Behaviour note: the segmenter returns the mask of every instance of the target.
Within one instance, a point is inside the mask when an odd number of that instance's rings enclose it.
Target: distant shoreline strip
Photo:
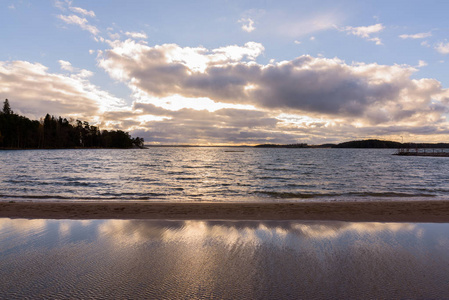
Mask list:
[[[311,220],[385,222],[428,222],[449,223],[449,200],[433,200],[429,201],[392,201],[348,202],[312,202],[290,203],[152,203],[137,203],[63,202],[0,202],[0,218],[53,219],[162,219],[185,220]]]

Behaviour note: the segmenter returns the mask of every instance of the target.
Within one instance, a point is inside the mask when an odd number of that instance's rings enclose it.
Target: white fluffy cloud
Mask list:
[[[62,60],[60,60],[58,61],[60,65],[62,70],[66,70],[73,73],[74,69],[70,62]]]
[[[399,36],[402,39],[422,39],[433,36],[431,32],[423,32],[425,33],[409,34],[403,34]]]
[[[438,44],[435,48],[439,53],[444,54],[449,54],[449,41],[448,43],[444,43],[442,42]]]
[[[88,31],[93,35],[98,35],[99,31],[100,32],[98,28],[92,25],[88,24],[88,20],[86,18],[82,18],[76,15],[58,15],[58,18],[65,22],[65,23],[79,26],[82,29]]]
[[[420,60],[419,61],[417,66],[418,68],[428,66],[428,63],[426,61]]]
[[[63,1],[55,0],[55,6],[59,9],[64,12],[68,10],[76,14],[66,15],[58,15],[57,17],[64,22],[71,25],[76,25],[80,27],[80,28],[89,32],[95,36],[99,34],[100,30],[95,26],[91,25],[85,17],[95,17],[95,13],[86,9],[80,7],[76,7],[72,6],[72,1]]]
[[[72,6],[72,2],[71,0],[59,1],[61,0],[56,0],[54,3],[55,7],[56,7],[62,11],[66,11],[69,10],[75,13],[86,16],[90,17],[94,17],[96,16],[94,12],[80,7],[76,7]]]
[[[254,21],[250,18],[243,18],[238,21],[238,22],[243,24],[241,28],[242,28],[242,30],[247,32],[249,33],[255,30],[256,28],[254,26]]]
[[[132,38],[137,39],[147,39],[147,35],[145,33],[139,32],[125,32],[125,35]]]
[[[91,17],[95,17],[95,13],[93,11],[89,11],[85,9],[79,7],[75,7],[69,6],[69,9],[73,12],[83,15]]]
[[[13,61],[11,62],[0,62],[0,97],[4,99],[7,98],[11,101],[14,111],[38,119],[48,113],[59,116],[84,118],[88,120],[97,119],[105,110],[115,109],[124,105],[123,101],[100,89],[86,80],[86,70],[82,70],[75,74],[69,75],[65,75],[54,73],[50,73],[46,67],[41,64],[22,61]],[[62,67],[74,71],[76,71],[68,61],[60,61]]]
[[[371,36],[380,32],[386,27],[379,23],[374,25],[368,26],[363,26],[357,27],[347,26],[339,30],[345,31],[349,34],[355,35],[365,39],[369,41],[372,41],[376,43],[376,45],[381,45],[382,43],[380,38],[379,37],[375,37]]]

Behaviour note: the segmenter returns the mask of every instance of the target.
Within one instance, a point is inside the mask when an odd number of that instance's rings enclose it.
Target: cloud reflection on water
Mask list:
[[[409,223],[344,222],[334,221],[199,221],[195,220],[179,221],[155,220],[71,220],[15,219],[0,219],[0,230],[28,235],[45,230],[50,225],[57,227],[61,237],[69,236],[74,227],[79,226],[90,228],[98,232],[99,237],[107,238],[120,244],[132,244],[147,241],[151,239],[160,239],[166,242],[188,242],[201,241],[207,239],[214,239],[224,244],[231,245],[237,243],[257,245],[261,243],[276,243],[289,237],[319,240],[337,238],[346,233],[350,232],[360,235],[373,235],[377,233],[386,232],[394,233],[402,231],[415,232],[417,237],[422,236],[422,231],[417,224]]]
[[[231,245],[236,243],[257,245],[263,243],[278,243],[289,237],[299,239],[313,239],[317,240],[337,238],[346,233],[350,232],[360,235],[373,235],[377,233],[386,232],[394,233],[402,231],[416,231],[416,224],[408,223],[358,223],[331,221],[308,221],[304,222],[298,221],[155,221],[147,222],[139,220],[109,220],[99,225],[99,232],[109,236],[114,235],[122,244],[126,241],[130,243],[144,242],[150,239],[159,238],[166,242],[177,241],[190,242],[200,242],[210,238],[227,245]]]
[[[178,221],[156,220],[23,220],[0,219],[0,278],[4,278],[0,286],[0,298],[25,298],[30,297],[59,298],[63,295],[78,298],[96,298],[100,295],[105,298],[222,298],[226,299],[249,298],[409,298],[439,298],[447,292],[444,283],[448,283],[449,253],[448,224],[368,223],[301,221]]]

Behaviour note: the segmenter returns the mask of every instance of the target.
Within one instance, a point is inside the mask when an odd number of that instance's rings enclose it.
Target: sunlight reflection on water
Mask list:
[[[178,298],[271,299],[324,298],[442,298],[447,297],[449,257],[449,224],[381,223],[274,221],[174,221],[139,220],[46,220],[0,219],[0,299],[25,298]]]

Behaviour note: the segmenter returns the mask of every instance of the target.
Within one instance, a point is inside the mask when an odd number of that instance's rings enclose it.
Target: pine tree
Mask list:
[[[7,115],[12,114],[13,114],[13,110],[12,112],[8,99],[7,98],[4,102],[3,109],[3,113]]]

